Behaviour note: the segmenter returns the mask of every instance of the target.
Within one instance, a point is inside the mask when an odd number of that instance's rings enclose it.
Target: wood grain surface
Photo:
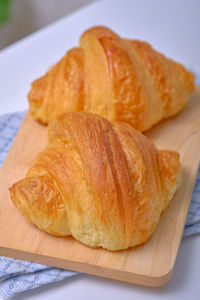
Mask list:
[[[159,286],[168,281],[173,271],[177,254],[181,239],[185,221],[199,164],[200,152],[200,87],[196,87],[195,91],[191,97],[189,102],[183,111],[176,116],[172,118],[162,122],[151,130],[145,134],[153,140],[157,147],[161,149],[168,149],[177,150],[181,156],[181,162],[183,170],[183,183],[180,189],[175,196],[166,212],[162,215],[156,231],[149,241],[143,245],[128,250],[115,252],[111,252],[101,249],[92,249],[80,243],[71,237],[67,238],[58,238],[41,231],[33,225],[27,222],[10,200],[8,189],[12,184],[23,177],[35,155],[44,148],[47,143],[46,128],[34,121],[28,113],[8,154],[0,173],[0,182],[1,186],[0,195],[0,255],[18,258],[46,264],[72,270],[79,271],[100,276],[148,286]]]

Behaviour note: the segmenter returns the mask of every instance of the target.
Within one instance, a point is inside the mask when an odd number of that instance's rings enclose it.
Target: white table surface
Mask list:
[[[92,25],[107,25],[124,37],[139,39],[148,41],[158,50],[188,67],[200,74],[200,0],[167,0],[163,1],[157,0],[122,0],[104,0],[96,2],[32,35],[14,44],[0,52],[0,114],[27,109],[28,108],[26,95],[30,87],[30,83],[36,78],[40,76],[70,48],[76,46],[81,33]],[[199,280],[200,270],[200,235],[183,238],[176,263],[175,271],[171,279],[165,286],[158,288],[147,288],[83,274],[75,278],[56,283],[27,292],[15,297],[14,300],[25,299],[43,300],[64,299],[107,299],[111,300],[122,299],[130,300],[163,299],[180,299],[184,300],[189,299],[193,300],[200,299],[200,284]]]

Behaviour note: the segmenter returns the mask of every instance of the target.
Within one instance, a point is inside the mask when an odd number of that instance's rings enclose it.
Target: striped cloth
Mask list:
[[[48,283],[59,281],[65,278],[77,275],[79,273],[51,267],[43,265],[9,258],[4,257],[0,257],[0,295],[2,295],[4,299],[9,299],[20,292],[38,287]],[[25,112],[19,112],[17,113],[4,115],[0,117],[0,165],[2,164],[25,115]],[[196,181],[185,227],[184,232],[184,236],[195,234],[200,232],[200,169],[199,169]]]

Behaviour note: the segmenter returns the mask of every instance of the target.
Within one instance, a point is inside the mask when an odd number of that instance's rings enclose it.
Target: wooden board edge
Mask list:
[[[174,255],[172,260],[171,261],[171,268],[174,268],[178,254],[182,239],[184,238],[184,232],[186,221],[190,206],[194,189],[197,177],[198,171],[200,167],[200,154],[199,152],[199,157],[197,158],[197,162],[193,167],[193,177],[192,182],[193,182],[190,187],[190,190],[187,195],[187,199],[185,202],[184,212],[182,217],[182,221],[180,227],[181,228],[182,228],[180,233],[177,239],[176,246],[176,250],[174,251],[175,255]]]
[[[87,263],[80,262],[56,258],[56,261],[53,257],[49,257],[41,254],[34,254],[20,250],[3,247],[1,245],[0,250],[0,255],[21,260],[29,261],[31,262],[59,268],[64,269],[71,271],[79,272],[100,277],[119,281],[143,286],[154,287],[158,287],[162,286],[167,283],[170,279],[172,275],[174,270],[174,265],[167,273],[160,276],[150,276],[128,272],[111,268],[97,266]]]

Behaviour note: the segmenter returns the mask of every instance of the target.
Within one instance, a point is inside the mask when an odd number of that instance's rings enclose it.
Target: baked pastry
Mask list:
[[[122,250],[143,243],[153,234],[161,214],[167,207],[174,194],[179,187],[181,182],[179,154],[173,151],[164,150],[158,151],[149,139],[126,123],[120,122],[111,123],[103,117],[94,114],[83,112],[73,112],[64,114],[49,124],[48,130],[49,142],[45,150],[38,155],[24,178],[13,185],[10,189],[12,201],[26,218],[43,230],[57,236],[64,236],[71,235],[81,242],[92,247],[102,247],[109,250]]]
[[[148,43],[142,41],[123,39],[106,27],[93,27],[85,32],[80,39],[80,46],[71,50],[42,77],[34,81],[28,96],[31,114],[39,121],[46,124],[60,114],[65,112],[76,111],[86,111],[99,114],[107,118],[111,121],[123,121],[128,123],[140,131],[145,131],[161,120],[167,118],[176,114],[183,108],[194,88],[194,76],[181,65],[167,58],[153,49]]]

